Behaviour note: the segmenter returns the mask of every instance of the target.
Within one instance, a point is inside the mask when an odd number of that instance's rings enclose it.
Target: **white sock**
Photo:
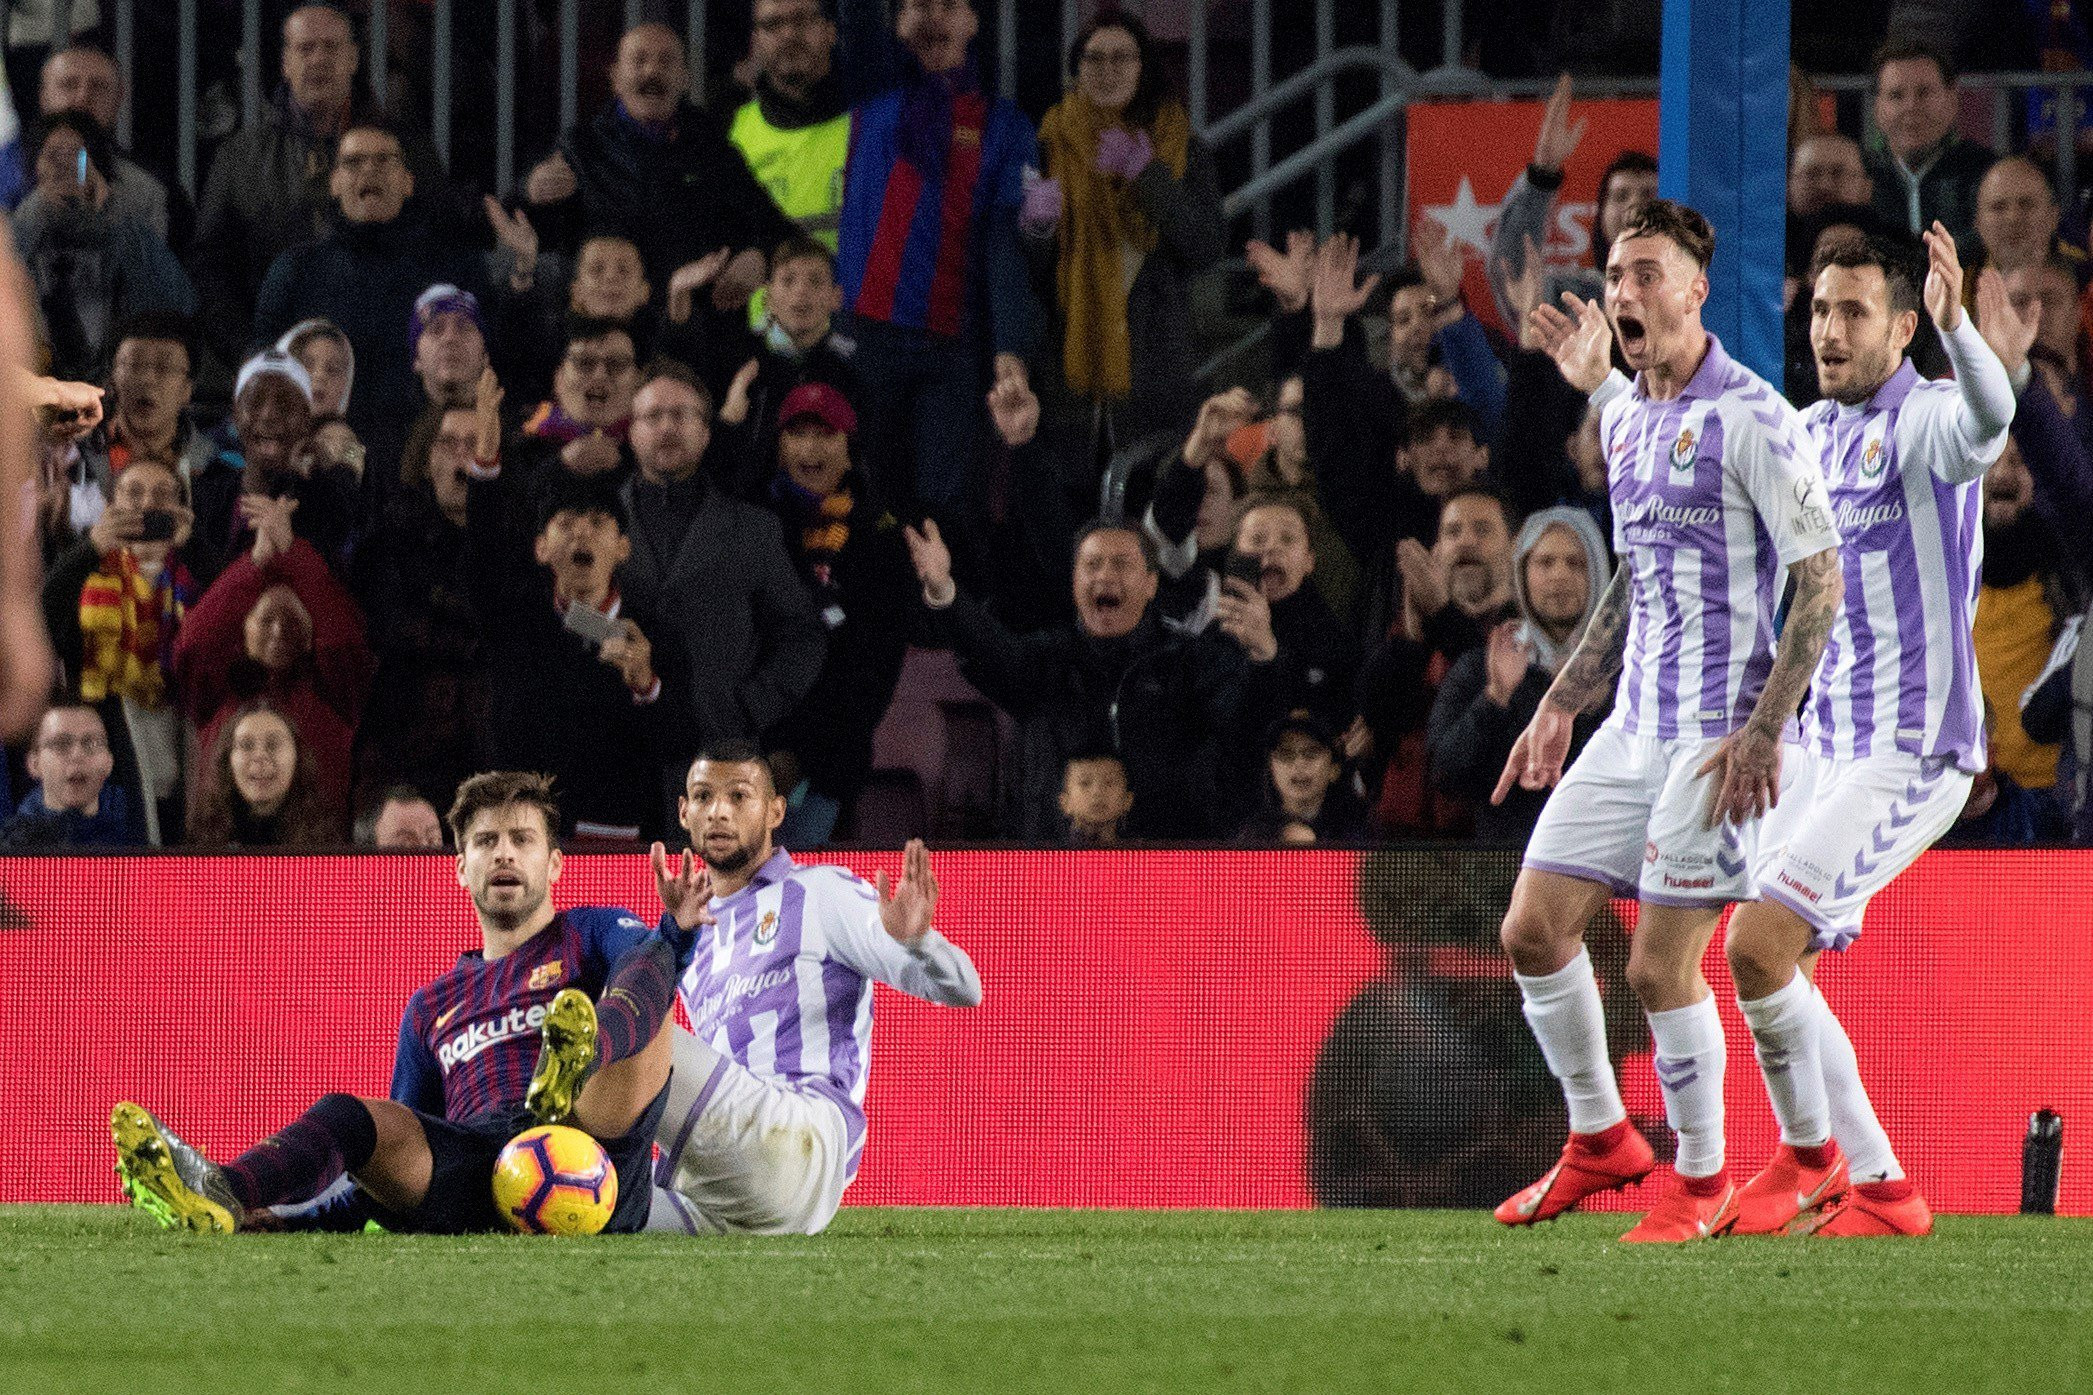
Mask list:
[[[1567,1102],[1570,1128],[1575,1133],[1596,1133],[1626,1119],[1627,1115],[1607,1051],[1602,1003],[1588,954],[1581,946],[1574,960],[1551,975],[1532,977],[1513,973],[1524,1000],[1523,1011],[1552,1074],[1560,1081]]]
[[[1831,1137],[1830,1110],[1818,1045],[1820,1007],[1811,982],[1797,971],[1786,985],[1765,997],[1738,1002],[1752,1033],[1757,1057],[1784,1143],[1794,1146],[1821,1146]]]
[[[1707,1177],[1721,1172],[1724,1164],[1723,1093],[1726,1045],[1713,994],[1685,1008],[1646,1013],[1655,1049],[1655,1067],[1666,1106],[1667,1118],[1678,1137],[1675,1168],[1682,1177]]]
[[[1828,1098],[1831,1131],[1847,1157],[1852,1180],[1856,1183],[1899,1180],[1905,1176],[1858,1074],[1856,1053],[1845,1031],[1818,989],[1811,989],[1817,1005],[1816,1021],[1821,1072]]]

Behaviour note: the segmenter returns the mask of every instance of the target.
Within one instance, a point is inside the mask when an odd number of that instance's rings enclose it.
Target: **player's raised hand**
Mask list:
[[[1778,805],[1781,758],[1781,743],[1778,733],[1769,736],[1762,728],[1748,725],[1722,739],[1713,754],[1696,769],[1696,777],[1719,772],[1719,778],[1713,782],[1704,824],[1711,829],[1726,821],[1739,827]]]
[[[1979,273],[1974,292],[1976,323],[1980,335],[1999,358],[2010,376],[2018,374],[2027,363],[2029,352],[2038,338],[2042,309],[2040,300],[2030,299],[2026,318],[2014,307],[2006,291],[2003,276],[1993,267],[1987,267]]]
[[[1571,76],[1564,71],[1546,104],[1531,163],[1540,170],[1560,172],[1583,138],[1588,122],[1583,117],[1573,123],[1569,120],[1573,93]]]
[[[1960,326],[1962,318],[1963,271],[1953,237],[1939,220],[1935,220],[1930,228],[1921,233],[1928,255],[1928,270],[1922,295],[1928,312],[1941,333],[1951,333]]]
[[[680,851],[672,864],[663,843],[657,841],[651,846],[650,857],[663,910],[685,930],[717,922],[707,907],[712,893],[709,868],[688,849]]]
[[[898,885],[891,886],[886,872],[880,871],[876,878],[880,918],[886,932],[900,944],[911,947],[920,942],[931,926],[938,894],[938,889],[926,847],[921,839],[912,839],[905,845],[902,877]]]
[[[1547,790],[1559,781],[1568,758],[1576,715],[1544,697],[1531,721],[1516,740],[1491,797],[1492,805],[1501,805],[1513,786],[1532,791]]]
[[[1567,314],[1548,306],[1536,306],[1533,319],[1537,317],[1536,330],[1567,382],[1587,396],[1596,391],[1611,369],[1612,330],[1603,309],[1597,301],[1586,301],[1567,291],[1562,297]]]

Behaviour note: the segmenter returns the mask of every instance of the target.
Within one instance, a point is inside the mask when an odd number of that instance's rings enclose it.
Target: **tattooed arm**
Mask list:
[[[1796,590],[1766,683],[1744,727],[1726,737],[1696,774],[1721,770],[1721,779],[1714,784],[1706,820],[1710,828],[1725,820],[1740,825],[1763,814],[1778,803],[1783,727],[1798,707],[1810,683],[1843,602],[1844,581],[1837,548],[1799,558],[1788,570]]]
[[[1548,789],[1560,779],[1569,751],[1576,718],[1601,700],[1611,689],[1622,665],[1632,580],[1628,566],[1622,564],[1607,587],[1581,639],[1541,701],[1531,722],[1517,739],[1490,800],[1500,805],[1514,785],[1530,790]]]

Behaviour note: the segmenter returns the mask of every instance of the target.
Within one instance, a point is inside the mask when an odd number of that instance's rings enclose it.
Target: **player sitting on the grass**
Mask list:
[[[448,818],[458,850],[457,879],[472,894],[483,945],[410,997],[403,1017],[391,1100],[328,1093],[298,1119],[228,1163],[215,1165],[134,1103],[119,1103],[110,1119],[120,1181],[132,1202],[166,1227],[216,1232],[270,1226],[264,1209],[314,1198],[347,1173],[386,1229],[443,1233],[503,1230],[490,1187],[495,1158],[511,1137],[535,1123],[565,1122],[598,1138],[626,1183],[607,1231],[638,1231],[646,1221],[650,1188],[632,1183],[645,1175],[671,1069],[667,1022],[680,955],[706,916],[707,881],[702,870],[677,883],[689,930],[667,917],[654,933],[620,907],[552,909],[548,890],[561,873],[557,806],[546,776],[492,771],[463,783]]]
[[[1932,1229],[1931,1211],[1901,1169],[1859,1077],[1853,1047],[1810,978],[1818,952],[1851,944],[1869,901],[1954,824],[1985,761],[1982,700],[1970,626],[1981,562],[1980,481],[2007,441],[2016,403],[2007,369],[1962,309],[1963,274],[1953,240],[1937,221],[1928,233],[1923,297],[1954,370],[1953,382],[1923,380],[1904,353],[1918,325],[1921,294],[1908,256],[1894,244],[1859,236],[1826,245],[1817,255],[1810,310],[1820,400],[1803,418],[1825,461],[1848,597],[1812,683],[1810,789],[1793,791],[1762,833],[1761,899],[1739,907],[1727,931],[1728,960],[1782,1135],[1775,1157],[1741,1192],[1735,1234],[1815,1231],[1819,1235],[1925,1235]],[[1985,272],[1979,303],[2023,352],[2033,335],[2010,310],[1997,272]]]
[[[672,1027],[674,1072],[656,1137],[661,1147],[648,1230],[816,1234],[829,1223],[858,1166],[865,1135],[864,1097],[872,1028],[874,980],[934,1003],[972,1007],[981,1001],[981,982],[969,957],[930,927],[938,889],[923,842],[908,842],[900,883],[891,890],[882,871],[876,889],[840,867],[798,865],[772,841],[786,811],[765,758],[747,742],[721,742],[702,751],[689,770],[678,814],[702,865],[695,872],[684,852],[672,869],[659,842],[651,853],[665,909],[681,924],[715,923],[699,937],[679,990],[696,1035]]]

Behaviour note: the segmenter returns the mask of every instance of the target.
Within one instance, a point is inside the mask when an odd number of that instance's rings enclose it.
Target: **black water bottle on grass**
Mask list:
[[[2020,1211],[2024,1214],[2054,1215],[2056,1209],[2060,1179],[2062,1118],[2052,1109],[2044,1108],[2031,1114],[2023,1148],[2023,1178]]]

